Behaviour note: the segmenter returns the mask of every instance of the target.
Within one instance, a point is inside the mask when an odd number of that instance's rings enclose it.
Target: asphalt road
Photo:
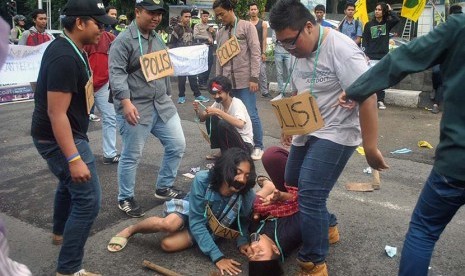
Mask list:
[[[440,115],[434,115],[423,109],[407,109],[388,106],[388,110],[379,112],[380,126],[380,148],[390,166],[389,170],[381,174],[381,190],[369,193],[348,192],[343,187],[346,182],[369,182],[372,176],[362,173],[367,166],[364,157],[356,153],[352,157],[332,193],[328,203],[330,210],[338,215],[341,242],[331,247],[327,260],[330,275],[396,275],[404,237],[412,210],[424,181],[429,173],[434,156],[434,150],[417,147],[418,140],[426,140],[435,147],[437,143]],[[33,102],[0,106],[0,216],[6,222],[11,258],[27,265],[35,275],[54,275],[56,260],[59,248],[51,244],[51,235],[53,198],[56,181],[33,146],[29,133]],[[208,275],[215,267],[196,247],[179,253],[165,254],[158,246],[163,234],[139,235],[132,238],[122,253],[108,253],[106,246],[111,237],[124,227],[138,220],[128,219],[117,207],[116,165],[102,165],[101,134],[101,123],[91,123],[89,135],[97,163],[102,190],[102,207],[87,243],[84,267],[91,271],[98,271],[106,275],[155,275],[153,272],[142,267],[142,260],[148,260],[171,269],[183,275]],[[462,245],[465,241],[463,233],[465,218],[463,211],[459,211],[437,244],[431,266],[430,275],[464,275],[465,265],[462,259],[465,250]],[[147,212],[146,216],[162,214],[162,202],[154,198],[154,185],[162,151],[160,143],[155,138],[149,138],[144,149],[144,155],[139,167],[136,188],[136,198]],[[191,105],[187,103],[178,107],[187,143],[187,147],[175,186],[188,190],[191,180],[181,175],[197,165],[203,168],[209,163],[204,157],[211,152],[200,135]],[[279,128],[267,100],[259,97],[258,106],[264,129],[264,142],[266,146],[279,145]],[[222,242],[220,247],[228,257],[233,257],[243,263],[243,275],[247,275],[246,259],[239,255],[232,242]],[[296,269],[295,254],[286,260],[284,267],[287,275],[293,275]],[[385,245],[396,246],[399,253],[390,259],[384,251]],[[411,148],[413,153],[396,155],[389,153],[399,148]],[[264,172],[260,162],[255,162],[260,173]],[[187,92],[187,100],[193,100],[192,94]]]

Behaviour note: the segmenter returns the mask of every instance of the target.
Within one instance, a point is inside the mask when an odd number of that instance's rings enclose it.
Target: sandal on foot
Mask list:
[[[52,244],[55,245],[61,245],[63,242],[63,237],[62,235],[52,234]]]
[[[257,185],[261,188],[263,188],[263,184],[265,180],[267,180],[271,182],[272,182],[270,178],[266,176],[262,175],[258,175],[256,179],[256,181]]]
[[[126,244],[127,246],[128,240],[130,238],[115,236],[113,237],[112,237],[107,247],[108,251],[113,252],[118,252],[125,248]],[[120,247],[119,249],[116,249],[110,246],[112,246],[116,245]]]

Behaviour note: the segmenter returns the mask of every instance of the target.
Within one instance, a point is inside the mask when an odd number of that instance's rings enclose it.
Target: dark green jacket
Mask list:
[[[435,171],[441,174],[458,180],[465,181],[465,14],[451,16],[446,23],[442,24],[426,35],[416,39],[409,43],[398,48],[383,58],[380,62],[357,79],[346,91],[348,97],[358,101],[363,101],[377,91],[393,86],[403,79],[408,74],[422,71],[437,64],[441,64],[441,73],[444,85],[444,93],[443,114],[440,125],[440,141],[436,151],[436,159],[434,165]]]

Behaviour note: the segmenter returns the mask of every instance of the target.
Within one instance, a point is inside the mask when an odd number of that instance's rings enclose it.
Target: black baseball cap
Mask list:
[[[165,8],[163,7],[164,3],[162,0],[136,0],[136,2],[135,6],[137,6],[141,7],[146,10],[151,11],[162,10],[160,11],[166,12]]]
[[[62,14],[68,16],[88,16],[92,18],[101,23],[108,25],[112,25],[117,23],[117,20],[111,17],[106,14],[105,7],[101,0],[68,0],[63,10]]]

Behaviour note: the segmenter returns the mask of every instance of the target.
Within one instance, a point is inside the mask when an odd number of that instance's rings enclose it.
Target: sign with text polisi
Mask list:
[[[274,99],[270,101],[281,128],[282,132],[287,135],[304,135],[316,131],[324,126],[324,122],[315,99],[308,90],[288,98]]]
[[[168,76],[174,75],[174,70],[170,58],[169,54],[167,50],[161,50],[147,54],[140,57],[140,63],[142,71],[147,82],[148,82]]]

